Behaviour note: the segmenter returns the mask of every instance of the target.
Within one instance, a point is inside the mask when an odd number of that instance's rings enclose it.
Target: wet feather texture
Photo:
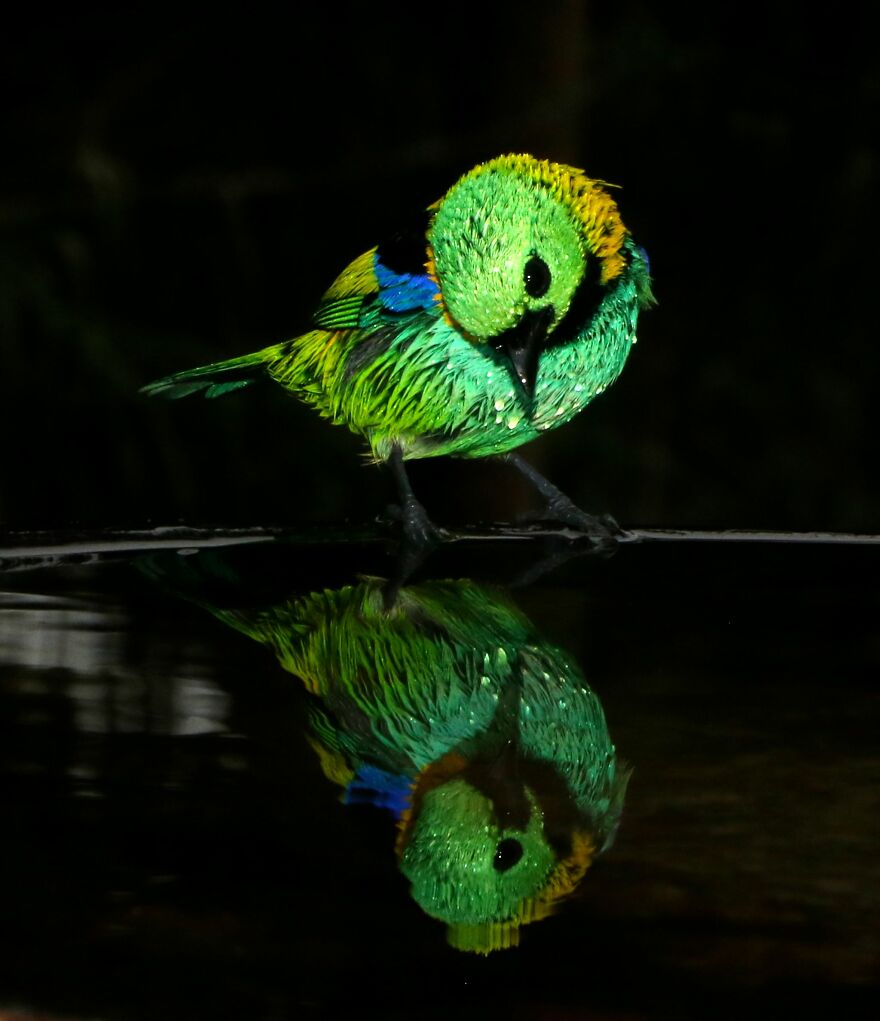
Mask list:
[[[502,454],[571,419],[618,377],[635,340],[639,310],[652,301],[647,258],[627,233],[607,186],[570,167],[525,155],[504,155],[474,168],[427,210],[423,222],[356,258],[339,276],[316,309],[313,329],[295,338],[239,358],[178,373],[144,387],[146,393],[175,398],[197,392],[218,397],[266,374],[328,419],[363,436],[378,462],[398,452],[404,460],[442,455],[472,458]]]

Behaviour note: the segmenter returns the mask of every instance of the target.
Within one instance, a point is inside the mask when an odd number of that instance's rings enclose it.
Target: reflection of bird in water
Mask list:
[[[543,493],[549,516],[591,533],[598,540],[609,538],[609,525],[589,517],[510,450],[568,421],[618,378],[635,338],[639,309],[652,302],[647,257],[631,238],[606,187],[574,168],[525,155],[505,155],[473,168],[407,230],[393,234],[345,268],[315,310],[311,331],[246,356],[181,372],[144,387],[147,393],[175,398],[198,392],[212,398],[270,377],[324,416],[364,437],[375,460],[391,462],[400,486],[405,533],[417,541],[436,532],[412,493],[404,471],[405,460],[445,455],[470,458],[504,455]]]
[[[467,581],[434,581],[401,589],[393,609],[385,609],[383,582],[368,579],[358,585],[315,593],[258,610],[210,609],[218,618],[272,649],[283,667],[300,678],[314,698],[310,738],[326,775],[344,788],[346,802],[368,802],[391,810],[398,820],[397,856],[415,899],[428,914],[447,923],[449,941],[458,948],[485,953],[518,943],[520,926],[546,916],[577,887],[595,856],[611,845],[620,815],[628,773],[617,764],[600,703],[569,656],[537,635],[532,625],[502,594]]]

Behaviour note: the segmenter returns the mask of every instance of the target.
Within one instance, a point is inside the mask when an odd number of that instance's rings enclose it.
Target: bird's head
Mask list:
[[[614,201],[600,182],[587,178],[581,170],[524,155],[505,155],[480,165],[461,178],[434,207],[429,230],[429,270],[436,278],[447,318],[472,342],[491,344],[509,356],[513,370],[529,395],[535,388],[538,358],[571,307],[579,288],[586,280],[604,287],[621,274],[625,265],[623,245],[626,234]]]
[[[592,835],[580,826],[566,827],[563,854],[535,788],[509,775],[510,764],[502,761],[486,773],[453,753],[426,768],[416,781],[411,808],[403,815],[397,846],[401,870],[410,881],[412,895],[426,913],[447,923],[449,943],[459,948],[484,954],[517,944],[521,926],[548,916],[579,884],[596,854]]]

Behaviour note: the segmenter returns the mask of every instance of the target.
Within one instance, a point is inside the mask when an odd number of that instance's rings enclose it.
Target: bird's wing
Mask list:
[[[438,280],[428,271],[429,255],[425,234],[429,210],[424,213],[425,220],[391,236],[381,244],[355,259],[340,275],[324,296],[313,317],[314,325],[323,330],[339,330],[361,328],[375,321],[375,312],[397,314],[425,310],[440,311],[440,292]]]
[[[320,329],[333,331],[359,327],[364,307],[372,304],[380,289],[375,270],[376,249],[372,249],[353,261],[339,276],[324,295],[313,317],[314,325]]]

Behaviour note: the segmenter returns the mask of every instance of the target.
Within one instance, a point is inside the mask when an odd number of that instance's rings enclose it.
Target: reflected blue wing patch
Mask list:
[[[344,804],[370,804],[387,809],[398,819],[410,805],[413,782],[411,777],[391,773],[369,764],[362,764],[344,791],[343,800]]]

